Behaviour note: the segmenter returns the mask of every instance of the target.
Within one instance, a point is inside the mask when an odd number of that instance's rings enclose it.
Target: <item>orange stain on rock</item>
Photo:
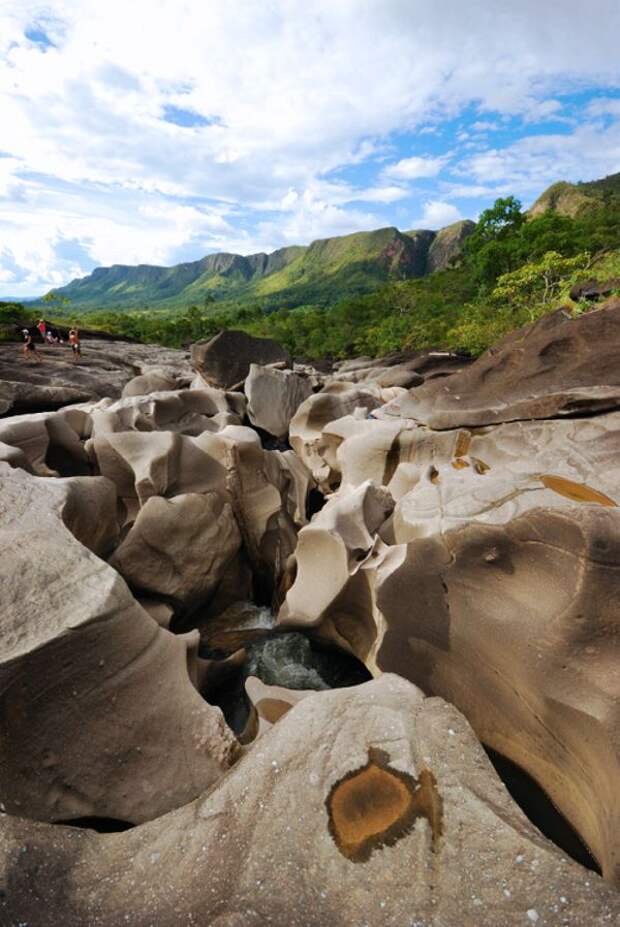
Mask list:
[[[586,503],[594,503],[610,507],[616,507],[617,503],[604,494],[593,489],[585,484],[578,483],[562,477],[546,474],[539,477],[545,487],[561,495],[574,501]]]
[[[340,852],[353,862],[366,862],[374,850],[395,843],[409,832],[418,817],[425,817],[431,826],[433,847],[441,833],[442,815],[442,803],[433,774],[427,769],[421,771],[419,780],[389,766],[389,757],[382,751],[370,749],[368,763],[363,767],[349,773],[333,786],[326,801],[330,832]]]

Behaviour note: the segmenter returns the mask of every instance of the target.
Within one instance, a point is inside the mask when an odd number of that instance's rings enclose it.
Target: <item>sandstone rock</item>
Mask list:
[[[309,469],[317,483],[326,491],[338,484],[338,475],[335,469],[335,454],[338,442],[332,442],[323,430],[331,422],[349,414],[355,414],[359,417],[366,417],[370,411],[379,407],[385,399],[380,388],[374,386],[360,387],[341,382],[332,382],[319,393],[308,397],[300,406],[290,423],[289,434],[292,447],[299,457]]]
[[[0,344],[0,415],[28,413],[53,410],[67,405],[109,397],[118,398],[124,386],[137,375],[141,375],[152,369],[164,369],[173,374],[178,386],[190,382],[191,370],[185,352],[152,345],[133,344],[122,341],[83,338],[82,357],[78,365],[72,362],[69,345],[36,345],[43,360],[42,364],[23,363],[20,344]]]
[[[462,714],[438,698],[428,698],[404,680],[388,675],[360,687],[308,696],[286,713],[247,753],[213,791],[162,818],[113,836],[5,818],[0,836],[0,870],[8,889],[0,908],[7,922],[43,927],[53,922],[68,927],[115,927],[124,922],[140,927],[176,927],[181,923],[207,924],[211,927],[292,927],[343,927],[438,924],[444,927],[516,927],[533,924],[555,927],[608,927],[618,912],[618,895],[598,877],[568,860],[529,822],[502,786]]]
[[[148,820],[192,799],[222,775],[236,757],[237,745],[219,710],[207,704],[193,686],[187,671],[196,655],[198,632],[184,639],[159,628],[131,596],[122,578],[94,553],[106,554],[117,530],[114,489],[104,478],[39,479],[1,464],[0,485],[0,681],[1,723],[0,784],[3,806],[9,813],[44,820],[63,821],[92,815],[132,822]]]
[[[0,441],[22,453],[27,461],[27,467],[33,472],[42,476],[54,475],[58,470],[71,475],[88,474],[89,470],[88,459],[81,442],[84,430],[89,428],[85,420],[86,416],[79,408],[27,415],[13,416],[0,420]]]
[[[191,352],[192,364],[208,385],[228,389],[244,381],[248,374],[252,363],[263,365],[281,362],[285,362],[287,366],[291,366],[292,362],[290,355],[276,342],[270,339],[257,338],[237,330],[225,330],[207,342],[198,342],[192,345]]]
[[[393,510],[394,502],[385,490],[367,482],[349,494],[336,496],[300,531],[295,557],[295,577],[277,621],[284,627],[310,627],[318,625],[332,609],[346,613],[349,620],[355,621],[340,597],[347,591],[358,588],[357,574],[366,560],[373,557],[377,533]],[[361,601],[358,608],[366,608],[367,602]]]
[[[126,383],[121,394],[122,397],[146,395],[151,393],[177,389],[178,387],[176,378],[169,372],[161,368],[154,368],[141,375],[135,377]]]
[[[155,392],[148,395],[128,396],[114,402],[103,400],[95,406],[90,407],[93,436],[111,432],[140,431],[145,432],[158,430],[174,431],[184,434],[199,435],[206,431],[216,432],[229,424],[240,424],[245,413],[246,403],[244,394],[221,391],[203,386],[202,390],[190,390]]]
[[[154,496],[171,497],[186,493],[215,493],[231,506],[243,540],[244,553],[265,596],[271,595],[278,586],[288,558],[295,547],[298,527],[306,523],[305,501],[311,481],[309,471],[289,452],[264,451],[256,433],[247,427],[226,426],[219,434],[204,433],[195,438],[166,431],[149,433],[125,432],[100,435],[92,440],[92,449],[100,472],[114,482],[126,511],[125,522],[131,523],[147,500]]]
[[[158,625],[169,630],[174,613],[174,609],[167,603],[158,599],[139,596],[137,600],[142,608],[156,621]]]
[[[303,699],[313,694],[314,690],[304,690],[285,688],[281,686],[267,685],[255,676],[250,676],[245,681],[245,690],[251,705],[250,719],[241,739],[242,743],[248,743],[261,737],[277,723],[296,704]]]
[[[510,335],[461,372],[448,378],[425,384],[404,398],[399,398],[382,410],[381,415],[415,419],[437,429],[494,424],[513,420],[575,415],[611,410],[620,407],[620,299],[612,299],[598,310],[573,318],[561,309]]]
[[[110,564],[121,573],[131,587],[147,594],[163,596],[188,606],[207,600],[213,595],[229,564],[240,548],[241,536],[230,505],[214,492],[202,494],[194,493],[176,495],[171,499],[151,495],[140,510],[130,531],[110,560]]]
[[[466,714],[481,739],[525,769],[541,784],[591,848],[609,878],[618,878],[618,813],[612,795],[619,776],[620,680],[610,667],[617,665],[617,618],[614,612],[615,564],[620,554],[620,472],[617,461],[620,442],[620,413],[591,419],[517,423],[471,433],[465,430],[438,433],[396,422],[359,423],[337,449],[344,477],[338,494],[301,534],[296,554],[297,575],[279,617],[287,627],[312,625],[325,637],[349,648],[373,670],[397,671],[429,691],[450,699]],[[320,517],[369,485],[360,481],[367,470],[387,485],[397,501],[392,516],[379,527],[370,556],[363,554],[356,569],[337,568],[337,544],[320,533]]]
[[[340,363],[332,375],[332,380],[360,383],[373,383],[382,387],[399,386],[407,388],[418,386],[426,380],[451,374],[463,369],[469,362],[469,356],[446,351],[424,350],[426,351],[405,351],[372,360],[367,357]]]
[[[248,399],[248,415],[252,423],[276,437],[284,437],[288,432],[290,422],[300,405],[313,392],[310,380],[301,377],[289,370],[279,370],[252,363],[245,384],[245,392]]]
[[[612,295],[615,290],[620,290],[620,278],[616,277],[603,282],[594,279],[584,282],[575,284],[571,289],[569,295],[572,300],[577,301],[581,299],[592,301]]]

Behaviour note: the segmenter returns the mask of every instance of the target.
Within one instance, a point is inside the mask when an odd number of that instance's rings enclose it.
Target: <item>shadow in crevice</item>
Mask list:
[[[338,648],[325,646],[298,632],[271,632],[262,638],[249,640],[243,644],[244,658],[237,672],[231,675],[209,698],[210,703],[220,707],[229,726],[237,735],[245,729],[250,713],[250,703],[245,692],[245,680],[250,676],[256,676],[267,685],[281,686],[287,689],[320,691],[357,685],[369,680],[371,676],[363,663],[350,654]],[[228,653],[201,646],[200,656],[207,659],[223,659]]]
[[[92,816],[86,816],[69,820],[54,822],[60,825],[93,830],[99,833],[118,833],[126,831],[136,826],[129,822],[113,818]]]
[[[483,745],[489,759],[512,797],[539,831],[571,858],[586,868],[601,875],[601,869],[578,834],[566,818],[560,813],[546,793],[531,776],[515,763],[487,746]]]

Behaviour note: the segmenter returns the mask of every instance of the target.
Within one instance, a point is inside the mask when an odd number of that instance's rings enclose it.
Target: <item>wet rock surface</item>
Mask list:
[[[244,341],[238,370],[227,369],[238,334],[193,351],[197,380],[180,351],[135,360],[145,346],[107,343],[88,376],[112,387],[56,409],[46,401],[21,415],[7,403],[0,432],[0,923],[108,927],[120,925],[351,925],[605,927],[619,917],[619,740],[620,412],[614,411],[617,307],[611,304],[573,321],[557,314],[515,335],[475,363],[439,352],[346,362],[329,374],[291,365],[285,351]]]

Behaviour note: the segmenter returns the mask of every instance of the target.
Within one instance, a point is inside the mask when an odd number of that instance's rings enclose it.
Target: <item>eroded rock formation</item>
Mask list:
[[[558,313],[517,334],[468,368],[459,356],[430,352],[343,364],[330,375],[291,366],[285,351],[232,333],[192,352],[201,376],[193,382],[182,357],[139,368],[102,398],[0,419],[0,919],[10,925],[176,925],[388,925],[606,927],[620,912],[615,889],[567,858],[529,821],[504,789],[479,741],[531,774],[576,830],[610,882],[620,878],[618,587],[620,551],[620,412],[614,411],[617,308],[611,305],[573,321]],[[361,659],[360,671],[327,672],[328,646]],[[96,822],[120,833],[97,835]]]
[[[437,698],[425,698],[417,688],[395,676],[389,675],[358,688],[308,695],[283,715],[212,792],[160,819],[111,837],[6,818],[0,837],[0,862],[11,890],[0,902],[9,917],[40,927],[53,919],[69,927],[87,924],[174,927],[182,922],[233,927],[270,923],[282,927],[298,922],[306,927],[442,923],[451,927],[541,924],[606,927],[617,914],[617,894],[594,875],[563,857],[528,821],[497,778],[469,726],[456,709]]]
[[[572,319],[569,311],[560,309],[525,328],[512,333],[459,374],[447,380],[425,384],[413,395],[398,399],[385,410],[386,414],[413,419],[436,429],[487,425],[516,420],[545,419],[568,415],[594,413],[616,409],[620,406],[620,299],[613,298],[599,310]]]

